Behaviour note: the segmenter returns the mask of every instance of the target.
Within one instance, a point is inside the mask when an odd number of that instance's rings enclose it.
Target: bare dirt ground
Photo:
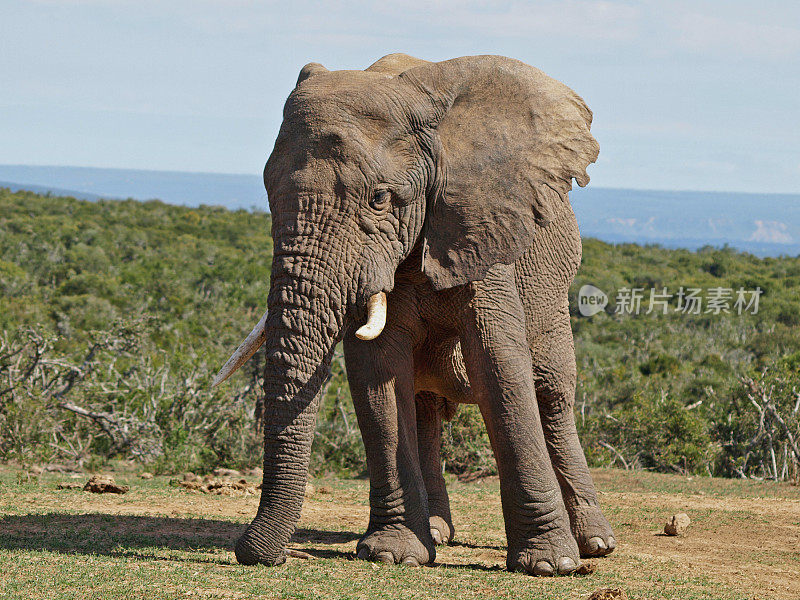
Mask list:
[[[591,575],[545,580],[506,572],[503,524],[496,477],[467,484],[450,482],[456,534],[454,543],[438,551],[436,566],[418,569],[369,564],[353,560],[356,543],[368,520],[367,481],[326,479],[314,481],[314,493],[306,499],[300,524],[290,547],[311,554],[312,560],[290,558],[285,566],[274,568],[237,566],[230,548],[257,508],[258,495],[210,495],[168,485],[168,477],[145,481],[132,474],[117,474],[117,481],[131,485],[130,493],[96,495],[78,489],[56,490],[57,482],[86,481],[89,476],[49,475],[30,480],[10,468],[0,472],[0,598],[127,598],[138,589],[152,598],[349,597],[507,597],[584,598],[600,587],[622,587],[631,598],[765,598],[800,599],[800,488],[772,483],[707,479],[601,470],[594,473],[606,513],[615,528],[619,547],[609,558],[590,561],[595,571]],[[674,513],[687,512],[692,521],[685,536],[671,537],[662,534],[665,521]]]

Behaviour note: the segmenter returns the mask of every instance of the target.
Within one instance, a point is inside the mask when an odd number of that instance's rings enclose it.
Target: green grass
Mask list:
[[[145,598],[537,598],[549,599],[584,598],[600,587],[620,587],[632,598],[702,599],[793,598],[800,580],[800,555],[791,547],[800,519],[800,489],[784,485],[613,471],[596,471],[602,502],[621,543],[614,555],[594,562],[594,574],[543,580],[504,571],[505,547],[498,481],[490,479],[468,484],[449,482],[457,532],[455,543],[439,552],[436,566],[417,569],[354,561],[355,545],[366,524],[368,484],[365,480],[324,479],[315,481],[315,494],[308,500],[292,546],[312,554],[313,560],[292,559],[279,568],[238,566],[230,548],[255,511],[257,497],[194,494],[169,485],[168,477],[142,481],[132,473],[118,473],[117,480],[132,485],[126,496],[94,495],[78,490],[55,491],[55,482],[69,480],[66,475],[46,475],[28,480],[10,469],[0,470],[0,598],[70,598],[114,599]],[[657,535],[666,517],[682,509],[694,520],[685,539]],[[730,542],[745,527],[749,534],[737,548]],[[784,552],[773,548],[782,534],[785,539]]]

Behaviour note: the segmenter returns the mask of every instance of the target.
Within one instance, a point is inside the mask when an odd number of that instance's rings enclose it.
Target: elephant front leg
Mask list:
[[[475,292],[461,320],[461,345],[471,385],[484,418],[497,462],[501,487],[501,497],[508,544],[507,566],[511,570],[521,570],[536,575],[566,574],[575,570],[580,564],[578,547],[571,533],[569,520],[548,454],[536,401],[530,353],[526,339],[523,307],[513,282],[513,269],[499,264],[492,268],[482,282],[474,284]]]
[[[428,499],[431,534],[436,544],[446,544],[452,540],[454,533],[448,493],[442,472],[441,451],[441,430],[442,426],[441,403],[445,400],[429,392],[419,392],[416,397],[416,413],[420,464]]]
[[[435,548],[429,525],[428,502],[419,462],[417,439],[411,340],[403,331],[387,326],[378,338],[369,342],[360,341],[351,334],[345,338],[345,356],[349,383],[365,447],[370,483],[370,519],[367,531],[357,545],[357,558],[384,562],[417,565],[434,562]]]

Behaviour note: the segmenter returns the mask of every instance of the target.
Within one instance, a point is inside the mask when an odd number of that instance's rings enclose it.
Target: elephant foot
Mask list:
[[[453,539],[454,529],[450,522],[439,516],[430,516],[430,527],[432,538],[437,545],[446,545]]]
[[[578,545],[581,558],[589,558],[606,556],[615,550],[616,543],[611,526],[603,514],[599,506],[576,506],[568,509],[570,516],[572,533]]]
[[[418,566],[433,562],[436,555],[434,541],[430,535],[424,540],[410,529],[402,525],[395,524],[382,529],[368,532],[359,542],[356,549],[358,559],[369,560],[391,564],[405,564],[411,566]]]
[[[522,543],[516,549],[509,545],[507,560],[507,566],[510,571],[517,571],[536,576],[544,576],[567,575],[578,569],[581,564],[578,548],[575,540],[565,527],[557,527],[546,531]]]

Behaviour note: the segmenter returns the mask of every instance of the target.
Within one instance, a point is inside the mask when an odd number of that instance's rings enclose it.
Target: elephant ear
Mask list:
[[[432,130],[432,146],[439,180],[424,226],[423,269],[437,291],[481,279],[492,266],[499,263],[510,264],[522,255],[532,242],[535,224],[545,225],[566,208],[573,178],[583,187],[589,182],[586,167],[596,160],[600,148],[590,132],[592,115],[582,99],[569,88],[538,70],[519,61],[497,56],[478,56],[421,65],[403,72],[399,77],[422,94],[419,112],[413,119]]]

